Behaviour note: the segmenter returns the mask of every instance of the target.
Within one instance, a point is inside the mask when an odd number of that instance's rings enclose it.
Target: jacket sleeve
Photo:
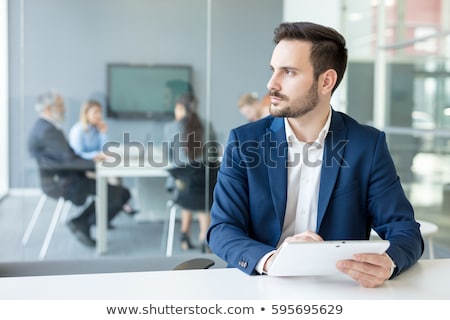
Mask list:
[[[232,131],[227,145],[218,175],[217,183],[214,192],[214,200],[211,211],[211,224],[207,236],[210,247],[214,252],[228,263],[230,267],[234,267],[239,269],[248,274],[256,274],[255,268],[259,260],[267,253],[275,249],[271,246],[255,240],[250,235],[250,222],[251,216],[249,206],[249,199],[248,194],[249,190],[246,169],[246,165],[241,153],[241,149],[234,130]]]
[[[386,143],[385,134],[381,132],[378,138],[373,160],[371,166],[371,170],[368,193],[368,209],[372,213],[373,223],[375,230],[382,238],[390,241],[390,246],[386,252],[393,260],[397,266],[392,276],[393,278],[414,264],[422,255],[424,248],[423,240],[420,232],[419,225],[415,220],[413,208],[405,195],[391,157]]]

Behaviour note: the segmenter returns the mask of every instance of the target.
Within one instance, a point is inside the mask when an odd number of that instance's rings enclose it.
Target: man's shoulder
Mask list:
[[[39,117],[35,122],[35,127],[55,127],[55,125],[46,119],[41,117]]]
[[[338,120],[338,121],[342,122],[349,131],[350,133],[365,134],[374,135],[378,135],[381,131],[378,129],[369,124],[365,124],[361,123],[349,115],[342,112],[336,111],[335,110],[334,115]]]
[[[29,134],[33,135],[39,132],[43,131],[52,126],[52,124],[46,120],[42,118],[38,118],[34,123],[31,129],[31,133]]]
[[[268,116],[263,118],[256,121],[247,123],[237,127],[232,130],[234,131],[241,135],[250,135],[252,136],[265,134],[267,131],[267,129],[270,129],[274,123],[274,122],[278,122],[283,123],[283,118],[276,118],[272,116]]]
[[[35,123],[29,134],[29,139],[34,140],[42,140],[48,142],[45,140],[50,140],[54,143],[61,140],[67,140],[61,130],[57,128],[54,124],[47,120],[43,118],[39,118]]]

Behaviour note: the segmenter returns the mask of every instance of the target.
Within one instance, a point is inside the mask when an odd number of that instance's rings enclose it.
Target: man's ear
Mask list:
[[[320,75],[319,80],[319,92],[322,94],[331,94],[332,91],[335,86],[337,79],[337,72],[333,69],[329,69]]]

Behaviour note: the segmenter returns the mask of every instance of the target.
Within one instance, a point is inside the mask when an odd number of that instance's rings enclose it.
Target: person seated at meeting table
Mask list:
[[[38,97],[35,107],[39,117],[30,131],[28,142],[28,148],[32,157],[36,159],[40,171],[41,185],[44,193],[48,195],[57,194],[62,194],[65,200],[69,200],[77,206],[84,205],[89,195],[96,195],[96,181],[90,177],[95,170],[95,161],[84,159],[77,155],[70,146],[61,128],[64,119],[65,111],[64,99],[58,92],[48,91]],[[91,247],[95,246],[95,241],[90,234],[90,227],[95,224],[95,204],[93,200],[79,215],[68,222],[68,227],[82,244]],[[128,189],[122,186],[116,186],[108,185],[108,223],[112,220],[123,208],[130,198],[130,193]]]
[[[88,100],[81,106],[79,121],[72,126],[69,132],[69,143],[73,150],[81,157],[85,159],[97,161],[102,161],[106,159],[106,156],[103,152],[103,147],[107,139],[107,131],[108,127],[104,120],[103,120],[102,107],[99,101],[95,100]],[[108,182],[113,185],[122,185],[122,179],[117,177],[108,177]],[[131,205],[128,203],[124,205],[124,211],[132,215],[136,214],[139,210],[133,209]]]
[[[330,105],[331,97],[344,75],[347,62],[347,49],[344,37],[332,28],[308,22],[281,23],[275,30],[274,39],[275,46],[270,63],[272,74],[267,84],[271,99],[270,117],[232,129],[218,176],[211,213],[211,223],[207,237],[211,250],[230,265],[250,274],[265,274],[276,257],[278,249],[283,242],[342,240],[368,240],[372,227],[382,239],[389,240],[390,245],[385,254],[358,254],[351,260],[338,261],[336,268],[365,287],[376,287],[405,271],[418,261],[424,250],[423,239],[414,216],[414,211],[403,190],[386,142],[385,133],[371,127],[360,124],[346,114],[334,110]]]
[[[69,135],[69,141],[70,145],[75,152],[84,159],[93,160],[105,160],[105,156],[102,151],[102,149],[107,139],[107,124],[103,121],[101,104],[95,100],[88,100],[81,106],[79,121],[74,124],[70,130]]]

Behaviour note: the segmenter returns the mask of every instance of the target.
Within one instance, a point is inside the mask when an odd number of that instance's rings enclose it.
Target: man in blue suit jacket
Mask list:
[[[271,96],[271,116],[232,130],[218,176],[211,213],[211,223],[208,233],[209,248],[231,265],[249,274],[264,274],[269,268],[281,243],[289,241],[358,240],[368,239],[372,228],[383,238],[391,242],[386,254],[359,254],[354,260],[339,261],[336,267],[366,287],[376,287],[410,267],[420,258],[423,252],[423,240],[411,205],[405,196],[386,144],[385,134],[377,129],[359,124],[347,115],[333,110],[330,105],[331,96],[342,79],[347,64],[347,51],[344,38],[333,29],[307,22],[295,23],[282,23],[275,31],[275,47],[271,61],[272,76],[267,85]]]

